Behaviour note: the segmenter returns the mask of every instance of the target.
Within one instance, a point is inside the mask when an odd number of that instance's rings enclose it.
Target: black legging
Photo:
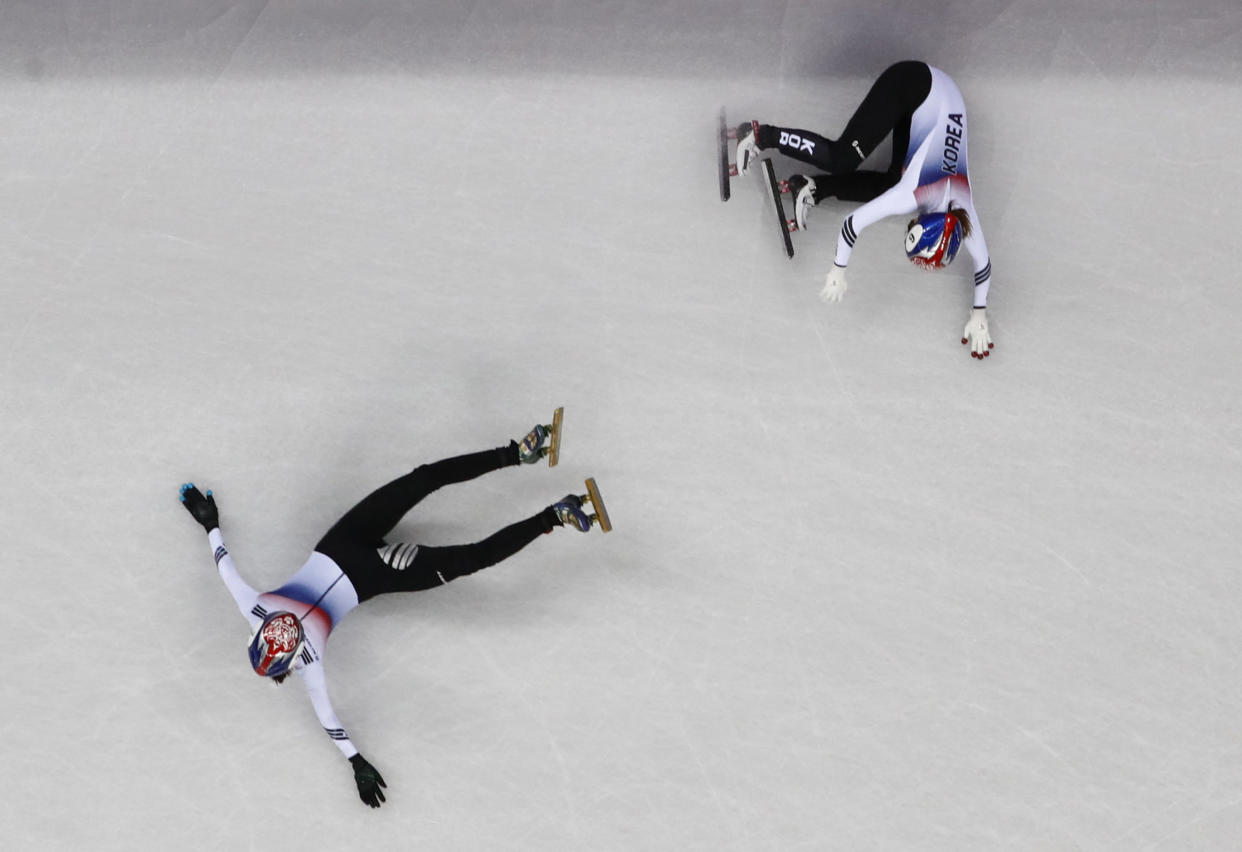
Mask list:
[[[493,565],[512,555],[558,524],[554,511],[548,509],[502,529],[486,539],[472,544],[436,547],[420,546],[411,564],[404,570],[393,569],[379,555],[378,548],[385,545],[384,537],[416,503],[442,486],[469,480],[500,468],[519,464],[517,442],[511,442],[508,446],[455,457],[424,465],[374,491],[345,514],[316,545],[316,550],[333,559],[354,584],[360,602],[387,592],[425,590]]]
[[[826,174],[813,175],[816,185],[814,194],[816,202],[834,196],[845,201],[869,201],[890,188],[900,179],[914,112],[927,97],[931,88],[931,71],[925,63],[917,61],[903,61],[892,65],[879,76],[837,140],[831,140],[810,131],[761,124],[755,141],[761,149],[773,148],[790,157],[823,169]],[[886,171],[859,171],[858,167],[891,131],[893,136],[891,163]]]

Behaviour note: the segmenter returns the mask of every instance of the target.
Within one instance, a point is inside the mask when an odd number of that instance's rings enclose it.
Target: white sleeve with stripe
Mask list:
[[[846,267],[858,236],[863,230],[881,219],[893,216],[908,215],[917,210],[917,204],[913,193],[904,180],[860,207],[847,217],[843,223],[839,237],[835,260],[836,265]]]
[[[971,218],[972,226],[970,235],[966,237],[963,244],[971,256],[974,267],[974,287],[973,308],[986,308],[990,283],[991,269],[989,252],[973,204],[967,207],[968,214]]]
[[[245,582],[238,573],[223,541],[221,533],[218,526],[207,535],[220,576],[242,613],[253,626],[257,621],[257,617],[252,611],[258,600],[260,594]]]
[[[328,695],[322,660],[304,666],[298,670],[306,688],[315,712],[325,731],[341,751],[347,759],[359,754],[332,708]]]

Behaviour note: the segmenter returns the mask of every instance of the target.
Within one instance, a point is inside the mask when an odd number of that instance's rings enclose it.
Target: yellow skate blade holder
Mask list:
[[[553,418],[553,422],[550,428],[551,434],[550,444],[546,452],[548,457],[549,467],[556,466],[558,462],[562,430],[564,406],[555,409]]]
[[[598,524],[604,533],[610,532],[613,528],[605,505],[600,494],[594,477],[585,479],[585,483],[588,493],[581,498],[590,502],[594,510],[590,517],[591,521]]]

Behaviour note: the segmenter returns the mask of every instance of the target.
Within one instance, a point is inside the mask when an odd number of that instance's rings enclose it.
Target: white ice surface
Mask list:
[[[1242,849],[1239,317],[1237,140],[1242,133],[1242,14],[1233,3],[970,3],[930,23],[922,4],[768,3],[478,4],[432,11],[399,3],[113,2],[0,6],[0,486],[2,693],[7,730],[0,765],[0,845],[17,850],[380,849],[473,850]],[[326,662],[337,713],[388,782],[388,805],[368,811],[296,682],[277,690],[248,672],[245,630],[175,489],[189,478],[215,490],[238,569],[257,587],[277,585],[339,513],[372,488],[422,461],[505,443],[562,404],[568,413],[562,466],[502,472],[433,496],[399,530],[429,544],[475,540],[598,477],[617,528],[610,536],[555,533],[498,567],[430,593],[381,598],[352,613],[335,632]],[[836,132],[886,63],[916,55],[954,74],[971,108],[972,177],[993,260],[993,358],[980,365],[957,342],[970,305],[969,268],[927,276],[901,258],[901,223],[881,222],[859,240],[842,305],[815,298],[848,204],[824,205],[786,261],[757,181],[740,181],[728,206],[715,198],[714,111]]]

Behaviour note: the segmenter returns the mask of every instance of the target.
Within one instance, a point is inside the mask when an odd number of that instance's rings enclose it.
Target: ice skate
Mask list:
[[[604,533],[612,531],[611,521],[594,478],[588,478],[585,482],[587,494],[581,495],[568,495],[552,507],[564,525],[573,527],[582,532],[589,532],[593,524],[598,524]],[[584,507],[589,502],[592,512],[588,515]]]
[[[533,464],[542,459],[547,452],[546,442],[551,432],[549,427],[537,424],[532,429],[522,440],[519,445],[519,459],[524,464]]]
[[[760,159],[757,143],[758,121],[751,121],[738,126],[736,133],[736,168],[739,175],[745,175],[751,166]]]
[[[574,528],[581,532],[589,532],[591,527],[591,520],[582,508],[582,499],[575,495],[571,494],[554,504],[552,508],[563,525]]]
[[[519,459],[522,464],[534,464],[546,456],[549,460],[549,466],[554,466],[558,463],[561,431],[563,420],[563,407],[558,407],[554,412],[553,423],[549,425],[536,424],[519,444]]]
[[[807,230],[807,218],[810,208],[814,207],[816,203],[814,195],[816,185],[814,180],[803,175],[796,174],[789,177],[787,181],[788,190],[794,200],[795,221],[799,230]]]
[[[589,500],[594,511],[589,517],[591,522],[598,523],[602,531],[606,533],[612,531],[612,524],[598,487],[593,477],[584,481],[589,494],[583,496],[580,500]]]

